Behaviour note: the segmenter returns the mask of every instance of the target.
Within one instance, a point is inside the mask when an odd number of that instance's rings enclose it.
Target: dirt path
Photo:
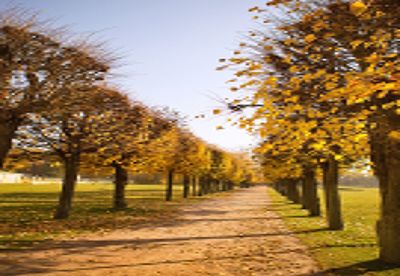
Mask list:
[[[52,242],[31,250],[0,255],[0,275],[136,275],[145,276],[154,275],[189,276],[204,275],[258,275],[262,276],[279,275],[308,275],[318,270],[315,262],[307,255],[304,247],[285,228],[280,218],[268,210],[269,203],[265,187],[254,188],[236,191],[222,198],[208,200],[182,208],[180,219],[136,230],[115,231],[104,235],[95,234],[68,241]]]

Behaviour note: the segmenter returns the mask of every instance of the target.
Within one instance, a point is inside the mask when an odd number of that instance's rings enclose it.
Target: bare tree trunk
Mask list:
[[[217,188],[215,179],[209,178],[208,183],[208,193],[215,193]]]
[[[192,182],[192,196],[197,196],[197,190],[198,182],[198,178],[197,176],[193,176],[191,180]]]
[[[74,195],[74,191],[79,169],[79,161],[78,156],[72,156],[64,158],[64,174],[62,186],[62,190],[59,198],[59,202],[58,206],[54,215],[54,219],[64,219],[68,218],[72,205],[72,200]]]
[[[222,181],[222,191],[227,191],[228,190],[227,186],[227,182],[226,181]]]
[[[114,209],[119,210],[125,209],[127,206],[125,199],[125,186],[127,185],[128,181],[128,173],[126,169],[124,168],[119,164],[115,162],[113,166],[115,170],[115,183],[114,204]]]
[[[204,177],[202,176],[201,175],[198,179],[198,194],[196,195],[201,196],[205,195],[204,194],[204,188],[205,190],[204,183],[205,185],[204,181]]]
[[[282,181],[282,180],[277,183],[277,189],[278,191],[281,195],[286,197],[288,194],[287,187],[287,183],[283,182],[285,181]]]
[[[327,163],[323,165],[323,183],[326,205],[326,215],[329,229],[334,230],[343,230],[343,222],[341,210],[341,204],[338,186],[338,179],[339,171],[338,164],[333,155],[329,155]]]
[[[173,170],[169,170],[168,172],[167,179],[166,196],[166,201],[171,201],[173,196],[173,177],[174,173]]]
[[[306,206],[309,212],[310,216],[319,216],[320,214],[320,204],[317,192],[317,183],[315,177],[315,172],[314,168],[308,167],[306,167],[304,173],[305,191],[305,196]]]
[[[214,178],[212,182],[213,184],[213,191],[214,193],[218,193],[220,189],[220,184],[219,180],[215,179]]]
[[[4,164],[6,158],[8,153],[12,147],[12,139],[14,138],[16,130],[17,130],[20,124],[20,120],[13,120],[4,118],[4,119],[0,117],[0,169],[3,168]]]
[[[308,209],[307,202],[307,192],[306,183],[304,178],[302,178],[301,181],[301,199],[302,209]]]
[[[210,178],[207,176],[206,175],[203,179],[203,187],[202,191],[203,195],[205,195],[209,193],[210,191]]]
[[[297,185],[297,180],[295,179],[291,179],[286,182],[287,187],[287,191],[288,197],[292,202],[297,204],[300,203],[300,196]]]
[[[183,180],[183,198],[188,198],[190,190],[190,176],[186,175],[184,175]]]
[[[321,166],[322,170],[322,182],[324,194],[325,200],[325,207],[326,213],[328,213],[329,205],[330,205],[329,202],[330,198],[328,194],[328,192],[327,186],[328,180],[327,179],[329,166],[328,162],[323,162]]]
[[[375,165],[375,171],[379,180],[381,200],[380,218],[377,224],[378,243],[380,247],[380,259],[386,262],[400,264],[400,182],[400,139],[391,135],[392,131],[400,131],[400,117],[396,113],[381,113],[377,121],[377,128],[372,131],[371,140],[371,157]]]

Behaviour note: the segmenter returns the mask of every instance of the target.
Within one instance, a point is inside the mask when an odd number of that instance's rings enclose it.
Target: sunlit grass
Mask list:
[[[379,193],[377,188],[365,188],[341,187],[342,209],[346,228],[342,231],[327,231],[324,217],[311,218],[307,216],[307,212],[301,209],[299,205],[292,204],[274,190],[270,189],[270,197],[272,201],[272,210],[274,210],[283,217],[289,229],[293,230],[298,237],[309,247],[311,253],[320,264],[323,269],[333,273],[332,275],[400,275],[400,268],[396,268],[392,266],[387,266],[377,261],[379,251],[377,246],[376,239],[375,225],[379,215]],[[322,199],[321,204],[322,209],[324,212],[324,203]],[[323,199],[321,191],[319,196]]]
[[[143,222],[164,217],[170,215],[182,198],[182,185],[174,185],[174,202],[164,202],[165,185],[128,185],[126,188],[127,210],[116,212],[112,209],[113,185],[109,183],[82,184],[77,185],[70,218],[66,220],[56,221],[51,218],[57,205],[61,184],[43,184],[39,185],[21,184],[0,184],[0,248],[19,248],[24,245],[29,246],[36,242],[51,238],[61,234],[70,236],[80,232],[91,231],[106,231],[118,228],[133,227]]]

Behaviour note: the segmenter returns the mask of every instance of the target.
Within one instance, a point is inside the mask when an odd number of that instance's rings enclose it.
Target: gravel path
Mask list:
[[[269,201],[266,187],[259,186],[251,189],[242,189],[225,196],[207,200],[182,207],[180,218],[134,230],[119,230],[104,234],[95,233],[72,240],[46,243],[30,250],[0,254],[0,275],[137,275],[141,276],[166,275],[176,276],[219,275],[233,275],[237,276],[256,275],[264,276],[283,275],[310,275],[318,271],[317,265],[309,256],[305,247],[287,231],[281,219],[274,213],[268,210]]]

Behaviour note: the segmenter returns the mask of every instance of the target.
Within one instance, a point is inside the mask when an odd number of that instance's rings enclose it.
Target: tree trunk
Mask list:
[[[20,124],[20,120],[13,120],[4,118],[0,118],[0,169],[2,169],[4,165],[5,160],[8,154],[8,153],[12,147],[12,139],[14,138],[16,130],[17,130]]]
[[[192,183],[192,195],[193,197],[197,196],[197,190],[198,182],[198,178],[197,176],[193,176],[191,179]]]
[[[219,180],[215,179],[213,181],[213,191],[214,193],[218,193],[220,190],[220,184]]]
[[[287,190],[286,183],[283,181],[282,180],[278,181],[275,185],[276,189],[281,195],[286,197],[287,195]]]
[[[198,179],[198,194],[196,195],[200,196],[203,196],[204,192],[204,177],[202,176],[201,175]]]
[[[208,193],[215,193],[217,188],[217,182],[213,179],[209,178],[208,183]]]
[[[304,172],[305,192],[305,196],[306,206],[309,212],[310,216],[319,216],[320,214],[320,205],[318,196],[317,191],[317,185],[315,177],[315,171],[313,168],[307,167]]]
[[[341,204],[338,186],[338,178],[339,172],[338,163],[335,159],[333,155],[330,155],[327,162],[323,166],[323,185],[325,197],[326,205],[326,215],[328,223],[329,230],[343,230],[343,222],[341,210]]]
[[[74,193],[75,186],[77,179],[79,169],[79,165],[78,156],[74,156],[64,158],[64,174],[62,186],[62,190],[59,198],[59,202],[58,206],[54,215],[54,219],[64,219],[68,218],[72,205],[72,201]]]
[[[304,178],[302,178],[301,181],[301,199],[302,209],[308,209],[307,202],[307,192],[306,183]]]
[[[205,176],[203,179],[203,190],[202,188],[203,195],[205,195],[209,193],[210,191],[210,181],[209,177]]]
[[[125,186],[127,185],[128,181],[128,174],[127,170],[117,163],[114,163],[113,166],[115,170],[115,182],[114,205],[114,209],[119,210],[125,209],[127,206],[125,199]]]
[[[379,180],[381,200],[380,218],[377,224],[378,243],[380,247],[380,259],[386,262],[400,264],[400,182],[400,140],[395,136],[391,135],[393,131],[400,132],[400,119],[398,114],[386,112],[380,116],[377,122],[377,128],[372,131],[371,140],[371,158],[375,165],[375,171]]]
[[[222,191],[227,191],[227,182],[226,181],[222,181]]]
[[[292,180],[288,181],[286,185],[287,185],[287,191],[288,197],[292,202],[297,204],[300,203],[300,195],[297,186],[297,180]]]
[[[169,170],[168,172],[167,179],[166,196],[166,201],[172,201],[173,193],[173,177],[174,173],[173,170]]]
[[[188,198],[190,190],[190,176],[186,175],[184,175],[183,182],[183,198]]]

